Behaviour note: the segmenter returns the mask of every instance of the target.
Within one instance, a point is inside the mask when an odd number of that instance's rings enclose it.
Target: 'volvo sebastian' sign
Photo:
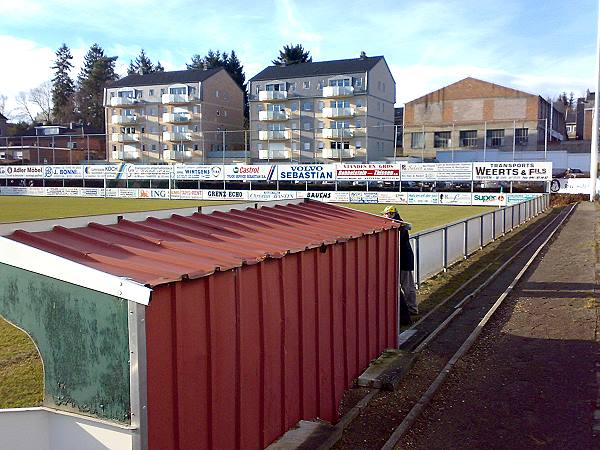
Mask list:
[[[335,173],[333,164],[325,165],[323,164],[319,165],[300,164],[296,165],[278,165],[278,181],[335,181]]]

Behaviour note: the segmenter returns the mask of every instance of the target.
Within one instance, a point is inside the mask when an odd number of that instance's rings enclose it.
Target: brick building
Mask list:
[[[558,104],[551,106],[549,102],[540,96],[469,77],[409,102],[405,105],[404,118],[403,143],[404,155],[433,158],[438,150],[484,149],[491,148],[498,150],[543,150],[546,130],[548,131],[548,141],[561,141],[566,139],[566,131],[564,113]]]
[[[7,134],[7,127],[8,129],[7,123],[7,119],[4,115],[0,113],[0,137],[6,136]]]

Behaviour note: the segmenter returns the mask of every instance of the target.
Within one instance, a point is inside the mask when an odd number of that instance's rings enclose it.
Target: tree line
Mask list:
[[[68,124],[72,122],[87,125],[100,131],[105,131],[103,97],[103,90],[106,83],[120,79],[115,69],[117,56],[109,56],[98,43],[91,45],[84,58],[83,66],[75,79],[71,75],[73,68],[73,58],[70,48],[64,43],[55,51],[55,59],[51,67],[54,73],[53,78],[26,92],[21,92],[14,98],[18,108],[12,114],[21,122],[18,127],[22,132],[35,122],[59,124]],[[206,55],[194,54],[186,65],[188,70],[205,70],[222,67],[227,71],[244,93],[245,115],[248,116],[248,106],[246,79],[244,68],[235,51],[209,50]],[[276,65],[288,65],[313,61],[309,51],[305,50],[301,44],[290,44],[284,46],[272,63]],[[160,61],[154,63],[142,48],[140,54],[128,64],[127,75],[139,74],[144,75],[165,70]],[[8,97],[0,95],[0,113],[5,112],[4,107]]]

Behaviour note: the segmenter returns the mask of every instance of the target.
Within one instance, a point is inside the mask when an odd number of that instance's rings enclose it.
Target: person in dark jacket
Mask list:
[[[409,229],[411,228],[410,224],[403,222],[395,206],[389,206],[384,209],[385,217],[402,223],[400,230],[400,281],[408,308],[411,314],[419,314],[416,295],[416,290],[414,282],[414,254],[410,242]]]

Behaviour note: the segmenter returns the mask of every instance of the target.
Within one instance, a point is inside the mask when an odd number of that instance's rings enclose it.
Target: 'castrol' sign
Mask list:
[[[400,176],[400,169],[399,164],[336,164],[336,176],[337,180],[358,181],[398,181]]]
[[[244,180],[251,181],[268,181],[274,179],[275,165],[256,165],[226,165],[224,170],[225,180],[236,180],[240,181]]]

